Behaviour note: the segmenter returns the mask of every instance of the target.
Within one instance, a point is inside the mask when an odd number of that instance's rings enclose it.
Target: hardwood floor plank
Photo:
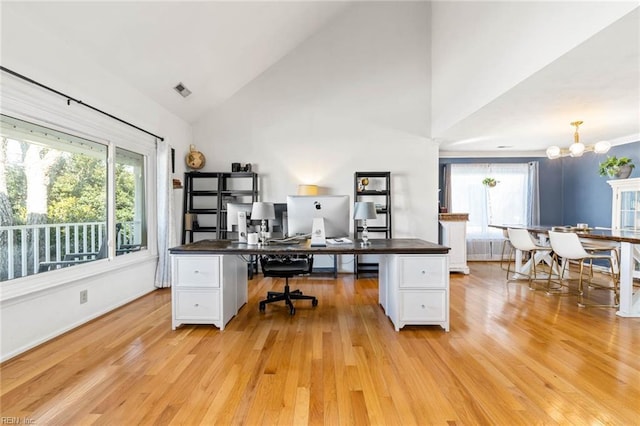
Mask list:
[[[614,309],[576,307],[577,297],[552,295],[529,290],[525,282],[505,281],[505,273],[497,264],[472,262],[470,275],[451,274],[451,333],[446,333],[439,327],[410,326],[397,333],[379,305],[377,278],[342,275],[336,280],[325,277],[295,278],[291,285],[319,298],[315,308],[305,301],[297,301],[294,317],[280,304],[269,305],[263,314],[256,306],[269,290],[282,288],[283,281],[258,276],[249,283],[249,301],[223,331],[207,325],[187,325],[171,331],[170,290],[157,291],[0,365],[0,415],[32,419],[38,424],[242,425],[288,425],[565,424],[638,425],[640,412],[640,318],[617,318]],[[601,302],[611,298],[608,292],[591,291],[591,297]]]

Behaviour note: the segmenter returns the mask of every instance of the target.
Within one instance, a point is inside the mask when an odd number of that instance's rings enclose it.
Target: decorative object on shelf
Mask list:
[[[366,177],[361,178],[361,179],[358,184],[358,191],[361,192],[365,191],[367,186],[369,185],[369,179]]]
[[[575,127],[574,138],[573,144],[567,149],[562,149],[557,146],[550,146],[546,151],[547,157],[550,159],[555,159],[566,156],[577,157],[582,156],[584,152],[589,152],[591,151],[597,154],[602,154],[608,152],[611,146],[611,144],[607,141],[602,141],[598,142],[594,145],[585,146],[579,139],[579,134],[578,130],[579,126],[583,124],[583,121],[574,121],[569,124]]]
[[[497,183],[497,182],[494,178],[486,177],[487,178],[483,179],[482,184],[488,187],[495,187]]]
[[[252,166],[249,162],[243,166],[239,163],[232,163],[232,172],[251,172],[252,170]]]
[[[297,195],[318,195],[318,186],[316,185],[300,184],[297,189]]]
[[[195,214],[187,213],[185,213],[184,226],[184,230],[187,231],[192,231],[193,229],[193,224],[195,218],[197,222],[196,216]]]
[[[362,232],[362,241],[361,245],[366,246],[370,245],[368,236],[367,223],[367,219],[376,219],[377,217],[375,206],[373,202],[356,202],[354,208],[354,220],[362,220],[363,231]]]
[[[625,179],[629,177],[635,165],[629,157],[622,157],[618,158],[615,156],[610,157],[608,156],[606,160],[602,161],[599,165],[599,172],[600,176],[605,176],[611,178]]]
[[[206,158],[201,152],[196,150],[194,145],[190,145],[190,150],[185,159],[187,167],[193,170],[199,170],[203,168],[206,162]]]
[[[272,220],[276,218],[274,204],[267,202],[254,202],[252,206],[251,219],[254,220],[261,220],[260,231],[260,240],[259,245],[266,245],[266,220]]]

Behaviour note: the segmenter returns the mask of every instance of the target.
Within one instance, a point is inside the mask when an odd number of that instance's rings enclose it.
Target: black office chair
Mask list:
[[[313,256],[300,255],[296,256],[260,256],[260,264],[265,277],[276,277],[285,278],[285,286],[283,292],[268,292],[266,299],[259,302],[259,308],[262,313],[266,308],[266,304],[284,300],[289,308],[291,316],[295,314],[295,308],[291,300],[298,300],[303,299],[312,301],[312,306],[317,306],[318,302],[316,297],[302,294],[301,290],[295,290],[291,291],[288,282],[289,278],[299,275],[311,273],[313,265]]]

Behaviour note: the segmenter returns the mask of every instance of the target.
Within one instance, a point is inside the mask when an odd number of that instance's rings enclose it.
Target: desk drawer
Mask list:
[[[219,290],[180,290],[175,292],[176,296],[176,318],[182,321],[189,320],[209,320],[214,321],[220,319],[220,295]]]
[[[447,313],[446,294],[446,290],[426,290],[424,291],[402,291],[400,297],[402,306],[401,311],[401,320],[414,323],[418,321],[426,323],[433,322],[442,322],[446,321]]]
[[[220,256],[201,256],[189,255],[187,256],[176,257],[174,265],[176,269],[175,276],[177,279],[175,284],[179,287],[220,287]]]
[[[445,288],[446,286],[448,272],[445,257],[409,256],[400,256],[398,265],[399,277],[399,288]]]

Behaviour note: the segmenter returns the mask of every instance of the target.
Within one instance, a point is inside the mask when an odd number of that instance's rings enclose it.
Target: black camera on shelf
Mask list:
[[[252,168],[251,164],[249,163],[248,163],[243,166],[242,167],[241,163],[232,163],[232,172],[251,172]]]

